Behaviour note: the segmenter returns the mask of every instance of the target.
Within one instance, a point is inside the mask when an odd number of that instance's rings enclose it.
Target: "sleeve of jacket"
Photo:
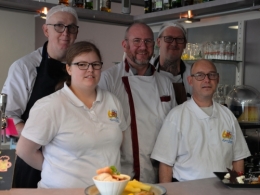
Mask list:
[[[9,117],[13,118],[15,124],[22,122],[21,116],[24,112],[28,101],[30,92],[29,85],[29,73],[26,67],[21,60],[17,60],[19,61],[14,62],[9,69],[7,78],[5,82],[3,87],[2,92],[3,93],[7,94],[7,98],[6,115]]]

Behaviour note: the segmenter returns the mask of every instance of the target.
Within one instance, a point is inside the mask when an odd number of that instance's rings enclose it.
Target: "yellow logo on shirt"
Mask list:
[[[224,130],[222,133],[222,140],[223,142],[232,143],[233,141],[233,137],[232,132],[228,130]]]
[[[119,122],[119,120],[117,116],[117,110],[111,109],[113,110],[108,110],[108,116],[111,121],[114,121]]]

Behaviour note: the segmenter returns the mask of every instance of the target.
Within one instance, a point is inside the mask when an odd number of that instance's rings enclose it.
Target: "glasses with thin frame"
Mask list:
[[[160,38],[164,38],[164,41],[167,43],[172,43],[175,39],[175,41],[177,44],[181,44],[185,43],[185,38],[175,38],[171,36],[160,36]]]
[[[213,72],[206,74],[202,73],[198,73],[190,75],[193,77],[198,81],[200,81],[204,80],[207,75],[208,79],[213,80],[214,80],[218,79],[219,75],[219,73]]]
[[[131,41],[132,41],[134,46],[138,47],[141,46],[142,42],[143,43],[148,47],[150,47],[154,46],[154,40],[152,39],[142,39],[136,38],[132,40]],[[130,41],[129,39],[125,39],[126,41]]]
[[[96,61],[96,62],[89,63],[87,62],[78,62],[70,64],[72,65],[77,65],[80,70],[86,70],[90,67],[88,66],[93,66],[91,67],[95,70],[100,70],[102,68],[103,62]]]
[[[79,26],[73,24],[69,25],[65,26],[67,25],[61,24],[48,24],[46,25],[50,25],[54,26],[55,31],[59,33],[63,33],[67,27],[69,33],[74,34],[76,34],[78,31]]]

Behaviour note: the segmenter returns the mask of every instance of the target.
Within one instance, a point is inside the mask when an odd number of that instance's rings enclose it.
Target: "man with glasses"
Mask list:
[[[231,111],[226,107],[213,101],[213,95],[217,87],[219,80],[219,75],[214,64],[210,61],[206,60],[200,60],[195,62],[191,69],[191,74],[188,78],[189,83],[193,89],[193,94],[191,99],[172,109],[166,118],[159,134],[151,157],[156,160],[160,161],[159,172],[160,182],[182,181],[200,179],[204,178],[215,177],[214,172],[227,172],[227,168],[232,169],[238,172],[244,172],[244,158],[251,156],[237,120]]]
[[[72,8],[63,5],[59,5],[49,9],[46,19],[46,24],[43,25],[43,31],[48,40],[42,47],[14,62],[10,67],[7,79],[2,90],[2,93],[6,93],[8,96],[6,111],[7,116],[12,117],[19,135],[23,129],[31,108],[37,100],[50,94],[62,86],[67,77],[66,67],[64,63],[67,49],[74,42],[77,37],[78,29],[78,19],[76,11]],[[17,156],[14,178],[14,187],[19,188],[36,188],[37,184],[41,177],[40,175],[40,171],[32,168]]]
[[[154,44],[154,39],[152,30],[146,24],[140,23],[135,23],[126,29],[125,37],[122,44],[126,56],[125,61],[103,72],[99,84],[101,88],[106,89],[116,95],[122,103],[123,108],[128,127],[124,133],[124,137],[121,149],[121,172],[141,181],[148,183],[156,183],[158,175],[158,163],[151,159],[150,156],[156,139],[163,121],[170,110],[172,108],[176,105],[174,92],[172,84],[169,79],[156,72],[153,66],[149,62],[153,54]]]
[[[159,72],[163,74],[169,78],[173,82],[176,98],[177,103],[180,104],[187,100],[187,98],[191,98],[192,90],[187,81],[187,77],[189,76],[190,72],[190,65],[184,63],[181,59],[182,54],[186,46],[187,41],[187,37],[185,28],[180,24],[176,22],[169,22],[162,25],[159,31],[157,40],[157,44],[160,49],[160,55],[155,59],[153,63],[157,70]]]

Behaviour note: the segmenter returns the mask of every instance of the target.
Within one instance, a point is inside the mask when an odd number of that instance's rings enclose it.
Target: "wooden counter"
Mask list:
[[[227,187],[223,184],[221,182],[218,178],[208,178],[210,179],[205,179],[183,182],[159,184],[167,189],[167,195],[256,195],[260,195],[260,188],[248,188],[238,189],[232,188],[232,189]],[[84,195],[84,189],[12,189],[9,191],[1,191],[0,194],[3,195]]]

